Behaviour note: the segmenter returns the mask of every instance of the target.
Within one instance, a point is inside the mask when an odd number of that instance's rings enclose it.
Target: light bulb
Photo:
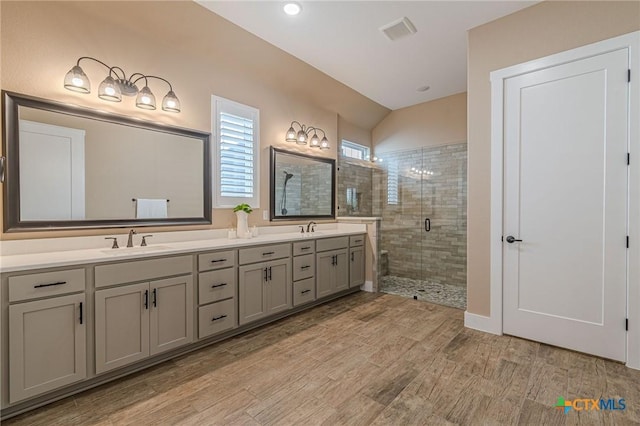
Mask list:
[[[85,94],[90,93],[90,82],[88,78],[80,66],[76,65],[65,75],[64,82],[64,87],[69,90]]]
[[[107,76],[100,84],[98,93],[98,97],[104,100],[112,102],[120,102],[122,98],[120,88],[116,81],[110,76]]]
[[[162,110],[169,112],[179,113],[181,109],[180,106],[180,102],[174,92],[170,90],[163,99],[162,106]]]
[[[287,130],[286,139],[284,139],[288,142],[296,142],[296,133],[293,127],[290,127],[288,131]]]
[[[156,104],[155,97],[149,88],[146,85],[139,93],[136,99],[136,106],[143,109],[154,110],[156,109]]]
[[[293,16],[297,15],[301,12],[302,8],[300,4],[296,2],[287,2],[283,7],[284,12],[288,15]]]

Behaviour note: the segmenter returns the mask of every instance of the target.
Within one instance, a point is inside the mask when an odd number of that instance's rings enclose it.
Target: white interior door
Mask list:
[[[19,161],[20,183],[20,219],[24,221],[85,219],[85,182],[84,147],[85,131],[76,129],[30,121],[20,120],[20,157]]]
[[[626,244],[628,184],[627,180],[628,124],[628,50],[622,49],[505,79],[504,91],[504,174],[503,329],[505,333],[621,361],[625,360],[625,339],[627,256]]]

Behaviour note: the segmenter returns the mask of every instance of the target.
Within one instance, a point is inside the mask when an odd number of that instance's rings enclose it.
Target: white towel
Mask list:
[[[146,199],[138,198],[136,205],[136,215],[138,219],[146,218],[167,218],[168,216],[167,199]]]

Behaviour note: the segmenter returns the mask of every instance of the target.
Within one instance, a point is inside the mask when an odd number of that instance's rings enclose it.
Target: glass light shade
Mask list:
[[[107,76],[102,82],[99,87],[98,97],[104,100],[114,102],[119,102],[122,100],[122,96],[120,87],[116,81],[110,76]]]
[[[297,141],[296,139],[297,144],[304,145],[306,145],[307,141],[307,137],[306,133],[301,130],[297,132]]]
[[[320,149],[322,150],[326,150],[330,149],[329,142],[326,137],[323,137],[322,141],[320,143]]]
[[[320,140],[316,133],[314,131],[314,135],[311,137],[310,142],[310,146],[313,148],[318,148],[320,145]]]
[[[162,106],[162,110],[169,112],[180,113],[180,102],[174,92],[171,89],[163,99]]]
[[[138,94],[136,100],[136,106],[143,109],[152,110],[156,110],[156,102],[155,97],[149,88],[146,85]]]
[[[64,82],[64,87],[69,90],[85,94],[90,93],[90,82],[88,78],[80,66],[76,65],[65,75]]]
[[[288,142],[295,142],[297,141],[296,137],[296,133],[293,127],[290,127],[288,131],[287,130],[286,139],[284,139]]]

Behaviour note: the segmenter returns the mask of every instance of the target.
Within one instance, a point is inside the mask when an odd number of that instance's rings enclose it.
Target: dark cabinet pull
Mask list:
[[[270,252],[263,252],[262,254],[263,256],[272,255],[276,253],[272,251]]]
[[[215,259],[210,261],[212,262],[210,263],[214,263],[225,262],[228,260],[226,259]]]
[[[145,290],[144,297],[144,305],[145,309],[148,309],[148,290]]]
[[[311,267],[309,266],[311,265],[304,265],[306,266],[301,266],[300,270],[301,268],[301,270],[305,270]]]
[[[157,307],[157,289],[154,288],[153,291],[153,307]]]
[[[265,282],[268,281],[268,268],[265,268],[264,271],[264,280]]]
[[[213,322],[223,319],[227,317],[227,315],[220,315],[222,316],[214,317],[213,317],[211,321]]]
[[[335,265],[338,265],[338,255],[335,255]]]
[[[305,294],[310,292],[312,290],[309,289],[301,291],[301,294]]]
[[[79,323],[82,324],[83,324],[83,302],[80,302],[79,307]]]
[[[35,285],[34,288],[39,288],[53,286],[62,285],[67,283],[66,281],[62,281],[60,282],[56,282],[52,283]]]
[[[268,270],[268,280],[271,281],[272,279],[272,267],[269,267]]]
[[[354,252],[352,252],[351,255],[351,260],[353,263],[355,259],[354,258]]]
[[[430,220],[431,219],[427,218],[425,220],[425,231],[428,232],[431,230],[431,225]]]
[[[309,246],[305,247],[301,247],[300,251],[301,250],[308,250],[312,248]]]
[[[223,283],[219,284],[215,284],[210,287],[212,288],[216,288],[223,287],[227,285],[227,283]]]
[[[358,243],[362,242],[362,240],[354,240],[354,243]]]

